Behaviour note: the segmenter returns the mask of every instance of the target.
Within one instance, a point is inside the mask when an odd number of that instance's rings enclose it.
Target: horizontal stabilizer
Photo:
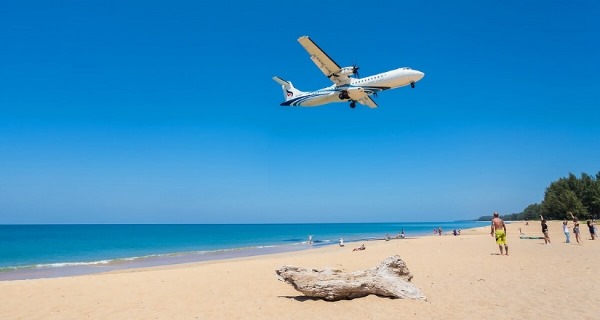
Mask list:
[[[290,100],[303,94],[303,92],[298,90],[299,89],[294,88],[292,82],[288,81],[276,76],[275,75],[272,79],[276,82],[281,85],[282,90],[285,100],[286,101]]]
[[[279,77],[275,76],[272,79],[279,84],[288,88],[289,88],[290,84],[289,81],[287,81]]]

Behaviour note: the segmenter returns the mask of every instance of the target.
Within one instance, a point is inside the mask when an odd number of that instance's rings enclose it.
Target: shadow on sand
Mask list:
[[[314,297],[300,296],[277,296],[280,298],[292,299],[300,302],[311,301],[315,301],[324,300],[319,298]]]

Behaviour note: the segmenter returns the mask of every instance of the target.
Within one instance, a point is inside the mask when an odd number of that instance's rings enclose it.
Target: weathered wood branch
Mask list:
[[[366,270],[347,273],[329,268],[321,270],[291,266],[282,266],[276,272],[278,279],[289,283],[297,290],[310,297],[315,297],[330,301],[362,297],[372,294],[385,297],[415,299],[426,299],[418,288],[411,283],[412,276],[403,260],[397,255],[386,259],[374,268]]]

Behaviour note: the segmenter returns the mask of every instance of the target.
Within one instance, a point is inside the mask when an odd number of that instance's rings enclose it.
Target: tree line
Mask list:
[[[600,216],[600,171],[594,176],[582,172],[580,179],[570,172],[568,177],[564,177],[552,182],[546,189],[542,203],[535,203],[526,207],[522,212],[503,215],[499,216],[505,220],[537,220],[541,214],[548,220],[562,220],[571,218],[568,212],[572,212],[574,216],[581,220],[590,219],[595,219]],[[492,219],[492,216],[482,216],[477,220],[482,221],[488,221]]]

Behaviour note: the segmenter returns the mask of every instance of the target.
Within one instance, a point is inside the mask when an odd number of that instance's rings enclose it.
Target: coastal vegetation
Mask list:
[[[522,212],[503,215],[500,217],[505,220],[534,220],[539,219],[539,215],[543,215],[545,219],[554,220],[570,219],[568,212],[572,212],[574,216],[580,219],[596,219],[600,213],[600,171],[594,176],[584,173],[583,172],[579,178],[570,172],[568,177],[563,177],[551,183],[546,189],[542,203],[529,204]],[[477,220],[482,221],[491,220],[493,216],[482,216]]]

